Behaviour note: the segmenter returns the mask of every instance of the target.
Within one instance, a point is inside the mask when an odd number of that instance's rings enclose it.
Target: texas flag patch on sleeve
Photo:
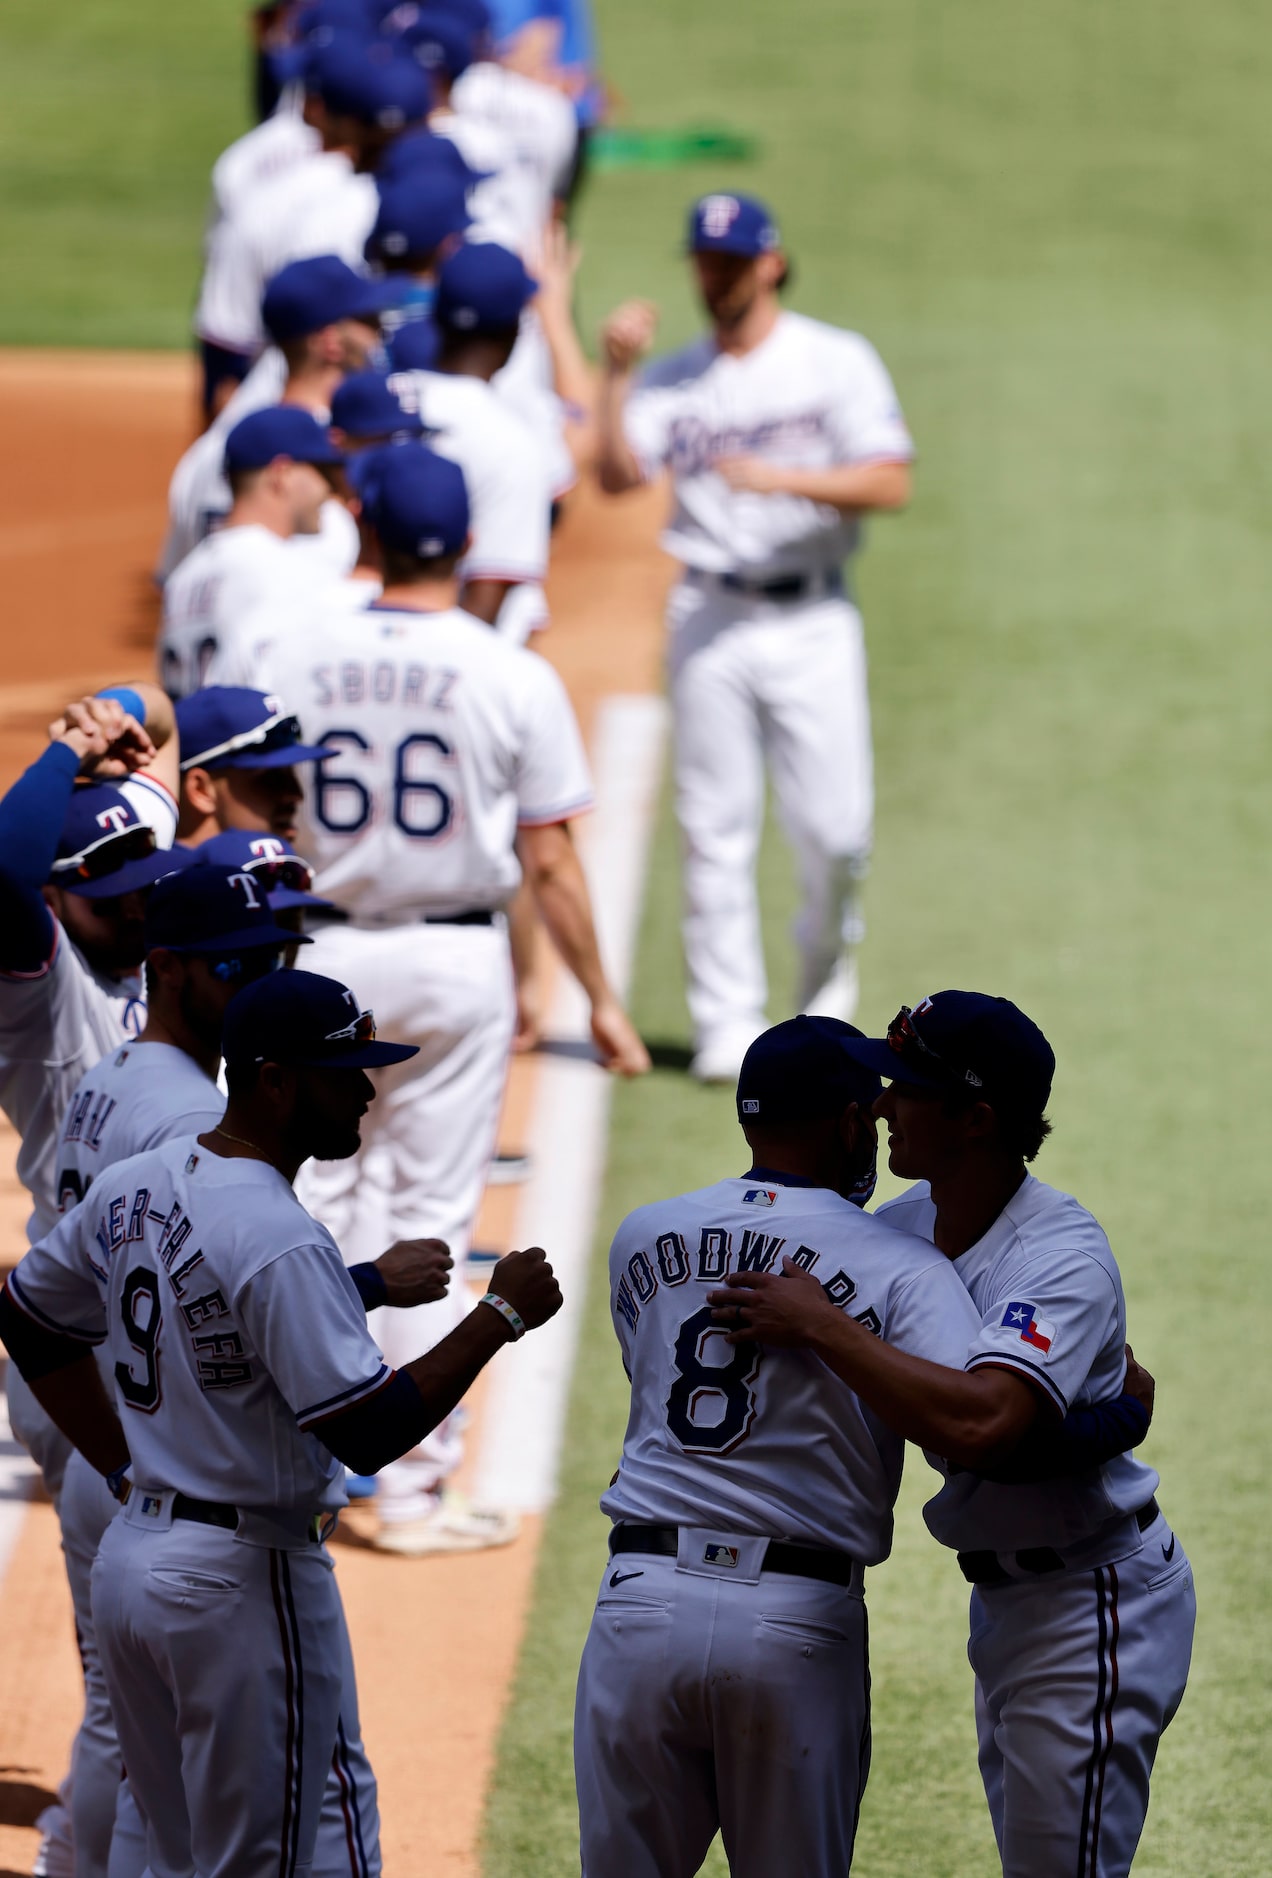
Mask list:
[[[1056,1334],[1054,1325],[1038,1316],[1034,1305],[1027,1302],[1008,1303],[1002,1319],[1002,1327],[1017,1331],[1021,1340],[1046,1354],[1051,1350]]]

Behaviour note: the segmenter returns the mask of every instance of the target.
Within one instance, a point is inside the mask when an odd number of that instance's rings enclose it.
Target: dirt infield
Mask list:
[[[4,599],[4,655],[0,686],[0,787],[5,787],[42,747],[42,727],[69,696],[148,668],[157,608],[149,575],[161,538],[168,472],[191,432],[194,372],[181,356],[0,353],[0,424],[8,445],[0,468],[0,577]],[[508,1683],[515,1663],[537,1548],[538,1523],[530,1519],[512,1548],[471,1558],[403,1562],[374,1553],[366,1546],[367,1516],[356,1512],[343,1523],[336,1557],[357,1659],[365,1738],[379,1777],[386,1872],[475,1873],[481,1803]],[[80,1682],[53,1510],[31,1505],[0,1587],[5,1618],[0,1643],[0,1877],[29,1871],[36,1844],[33,1820],[62,1775],[78,1712]],[[657,689],[661,612],[670,566],[656,551],[657,494],[610,506],[584,489],[573,498],[560,529],[549,588],[554,624],[539,647],[563,673],[588,732],[597,702],[607,694]],[[0,1266],[20,1255],[25,1207],[12,1173],[12,1135],[0,1139]],[[534,1059],[515,1065],[502,1130],[505,1145],[520,1146],[534,1097]],[[477,1243],[504,1248],[515,1233],[516,1190],[488,1194]]]

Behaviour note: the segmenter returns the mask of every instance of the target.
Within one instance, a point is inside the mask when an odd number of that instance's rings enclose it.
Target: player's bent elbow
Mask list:
[[[376,1393],[310,1426],[310,1431],[352,1472],[371,1476],[418,1444],[442,1417],[433,1413],[410,1377],[399,1370]]]

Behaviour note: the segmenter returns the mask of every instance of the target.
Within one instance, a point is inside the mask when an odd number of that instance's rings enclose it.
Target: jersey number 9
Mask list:
[[[138,1266],[129,1272],[123,1285],[120,1306],[123,1328],[131,1346],[144,1360],[144,1373],[139,1380],[132,1364],[115,1363],[115,1376],[120,1392],[129,1406],[147,1414],[153,1413],[161,1398],[158,1370],[157,1342],[162,1321],[158,1280],[153,1271]]]

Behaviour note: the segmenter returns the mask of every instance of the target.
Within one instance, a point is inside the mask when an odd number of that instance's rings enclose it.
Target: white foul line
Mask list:
[[[34,1484],[39,1475],[26,1452],[12,1435],[9,1422],[6,1392],[4,1387],[6,1362],[0,1358],[0,1579],[4,1575],[17,1540]]]
[[[589,1034],[586,1001],[574,979],[561,972],[548,1016],[548,1037],[575,1048],[544,1056],[538,1065],[528,1142],[533,1168],[518,1212],[516,1244],[545,1246],[560,1280],[565,1305],[555,1319],[495,1360],[484,1414],[473,1496],[479,1503],[531,1511],[546,1509],[555,1493],[567,1398],[579,1333],[605,1159],[611,1080],[582,1050]],[[655,696],[623,696],[606,699],[598,710],[594,754],[596,804],[582,846],[604,960],[611,980],[625,997],[630,983],[667,726],[667,705]]]

